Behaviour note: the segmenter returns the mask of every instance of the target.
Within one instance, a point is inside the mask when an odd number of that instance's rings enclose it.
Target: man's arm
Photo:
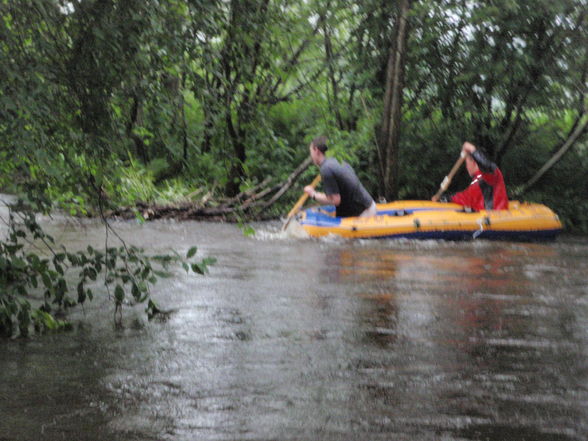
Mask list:
[[[470,154],[477,164],[480,170],[484,173],[492,173],[497,169],[497,165],[486,157],[481,151],[476,148],[476,146],[466,141],[463,145],[462,150],[469,154]]]
[[[322,192],[318,192],[311,186],[305,186],[304,190],[311,198],[324,205],[330,205],[339,206],[341,202],[341,198],[340,194],[332,194],[328,195]]]

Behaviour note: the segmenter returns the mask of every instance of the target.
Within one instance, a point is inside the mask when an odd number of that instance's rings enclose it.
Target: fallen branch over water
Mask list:
[[[289,190],[300,176],[312,163],[311,158],[307,157],[285,181],[272,185],[272,179],[268,178],[255,186],[228,199],[216,200],[212,198],[212,193],[206,193],[196,201],[182,202],[171,204],[155,204],[139,203],[131,207],[123,207],[105,213],[106,217],[117,217],[125,219],[131,219],[141,215],[145,220],[164,219],[191,220],[236,220],[245,218],[251,220],[261,220],[271,218],[266,212],[268,208],[275,204],[283,194]],[[190,196],[200,196],[201,191],[196,191]]]

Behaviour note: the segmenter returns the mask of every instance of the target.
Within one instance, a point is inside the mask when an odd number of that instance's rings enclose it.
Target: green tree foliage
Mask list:
[[[472,140],[485,147],[496,161],[504,166],[503,158],[517,150],[523,150],[527,158],[525,175],[510,175],[512,184],[523,180],[537,169],[555,146],[546,139],[538,143],[534,135],[542,126],[545,118],[561,121],[567,118],[566,114],[584,100],[586,88],[585,67],[581,67],[586,61],[586,25],[585,2],[519,2],[505,0],[490,2],[457,1],[441,2],[432,8],[430,3],[421,3],[415,19],[419,21],[419,32],[414,34],[412,58],[407,64],[411,73],[407,77],[419,80],[410,87],[411,101],[407,110],[411,112],[408,123],[410,127],[426,118],[432,123],[431,131],[420,132],[447,146],[454,145],[453,155],[456,156],[459,138],[453,138],[454,134]]]
[[[178,255],[148,256],[140,249],[124,244],[118,248],[108,247],[102,251],[89,248],[84,252],[71,253],[55,244],[40,228],[29,210],[49,212],[55,202],[75,213],[85,213],[88,208],[97,208],[102,212],[109,196],[118,192],[121,185],[119,168],[129,158],[133,140],[149,131],[124,115],[140,100],[151,96],[154,109],[168,98],[166,86],[182,58],[182,51],[173,46],[182,38],[172,39],[183,8],[170,2],[164,9],[157,2],[127,1],[99,1],[67,2],[30,0],[20,2],[0,1],[1,15],[0,70],[3,80],[0,90],[0,126],[1,142],[0,188],[9,187],[27,197],[27,207],[12,207],[9,220],[2,219],[9,229],[8,237],[0,245],[0,335],[27,335],[30,327],[40,331],[67,326],[53,317],[55,311],[83,303],[93,295],[90,286],[101,272],[118,312],[126,299],[147,303],[147,313],[151,316],[159,311],[150,297],[149,288],[172,262],[181,263],[185,269],[203,274],[210,259],[190,264]],[[42,306],[32,306],[28,299],[35,290],[43,290]],[[26,246],[41,241],[43,250]],[[70,297],[72,290],[78,296]]]
[[[308,140],[319,133],[328,134],[336,154],[354,163],[374,196],[384,195],[385,162],[380,133],[389,131],[383,124],[388,59],[395,50],[400,2],[365,1],[219,0],[85,0],[79,3],[63,0],[0,0],[0,187],[17,186],[32,202],[46,208],[56,203],[78,213],[156,194],[159,188],[185,186],[188,192],[200,186],[229,196],[270,176],[283,179],[305,156]],[[456,157],[465,138],[485,147],[504,170],[509,188],[521,189],[585,120],[588,61],[587,0],[412,0],[409,9],[400,119],[391,138],[396,140],[395,182],[398,198],[429,198]],[[566,205],[558,189],[576,186],[567,172],[572,165],[584,167],[586,136],[584,129],[561,159],[522,196],[550,202],[555,210],[569,213],[570,225],[580,226],[585,204]],[[151,192],[129,191],[129,179],[151,179]],[[455,187],[466,184],[464,177],[455,180]]]
[[[209,257],[195,262],[196,247],[190,248],[185,257],[175,254],[148,256],[142,249],[122,243],[119,247],[106,246],[102,251],[89,246],[84,250],[71,252],[55,243],[53,237],[45,233],[36,220],[34,213],[14,205],[10,210],[8,219],[0,218],[7,228],[7,236],[0,244],[0,336],[28,336],[32,328],[36,333],[69,328],[69,323],[55,318],[55,313],[84,303],[93,298],[98,279],[102,280],[115,306],[115,316],[120,320],[123,304],[136,303],[147,303],[146,312],[150,319],[160,311],[150,295],[150,288],[158,279],[170,276],[169,268],[171,264],[181,264],[186,272],[192,271],[198,274],[206,274],[208,266],[215,263],[215,259]]]
[[[316,76],[316,63],[309,63],[304,60],[310,47],[315,45],[317,25],[312,23],[312,9],[301,2],[259,0],[245,2],[235,1],[214,3],[212,19],[203,26],[192,20],[190,25],[195,38],[189,52],[196,65],[195,69],[187,75],[187,83],[198,101],[202,114],[202,129],[200,141],[200,152],[210,154],[227,172],[220,180],[229,195],[237,193],[242,182],[254,175],[260,176],[271,169],[272,162],[288,159],[288,146],[276,137],[275,128],[269,124],[271,109],[278,104],[292,100],[310,81],[305,75]]]

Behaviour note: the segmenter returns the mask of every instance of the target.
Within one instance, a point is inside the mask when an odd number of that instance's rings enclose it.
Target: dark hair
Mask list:
[[[476,150],[480,151],[480,153],[486,157],[490,157],[489,156],[488,150],[484,147],[477,144],[475,144],[476,148]]]
[[[326,152],[328,148],[326,142],[327,144],[327,138],[324,136],[320,136],[313,139],[312,144],[315,147],[323,153],[325,153]]]

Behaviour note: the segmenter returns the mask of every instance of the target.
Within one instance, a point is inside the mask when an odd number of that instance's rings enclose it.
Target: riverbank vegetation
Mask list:
[[[105,221],[106,232],[104,249],[97,249],[89,245],[86,249],[71,251],[61,244],[56,243],[53,237],[45,232],[39,224],[34,213],[29,208],[17,205],[8,205],[8,218],[0,217],[7,228],[0,245],[0,337],[28,336],[32,330],[38,333],[67,329],[71,324],[56,317],[73,307],[82,306],[93,299],[95,290],[102,285],[114,306],[114,318],[117,325],[122,323],[122,305],[146,304],[145,312],[149,319],[162,312],[151,296],[151,288],[159,279],[172,276],[170,265],[179,265],[188,273],[205,274],[216,259],[207,256],[199,261],[195,259],[197,248],[192,246],[183,257],[176,252],[158,255],[147,255],[142,248],[127,244]]]
[[[140,203],[155,204],[190,202],[213,206],[248,191],[251,195],[284,182],[307,156],[308,141],[317,134],[328,134],[333,153],[354,163],[374,196],[388,198],[429,198],[457,156],[463,139],[483,145],[503,169],[512,196],[547,203],[561,215],[570,230],[587,231],[586,160],[588,37],[585,0],[534,1],[418,0],[343,2],[272,0],[237,1],[51,0],[1,1],[1,7],[0,176],[2,187],[26,194],[31,202],[47,207],[58,205],[76,214],[96,213],[99,208],[119,209]],[[307,169],[292,191],[282,193],[275,202],[250,215],[281,215],[316,171]],[[465,175],[454,187],[467,183]],[[553,165],[541,170],[554,157]]]
[[[308,142],[319,133],[328,135],[332,154],[353,164],[371,193],[379,199],[429,199],[459,154],[464,139],[484,147],[503,170],[511,198],[546,203],[560,215],[568,231],[588,233],[588,144],[587,139],[588,7],[586,0],[474,0],[322,1],[264,0],[238,1],[170,0],[163,2],[147,0],[0,0],[0,188],[21,195],[32,209],[46,212],[58,206],[74,215],[131,215],[150,219],[162,213],[191,218],[263,219],[284,215],[316,172],[306,160]],[[455,190],[468,184],[464,173],[452,183]]]

